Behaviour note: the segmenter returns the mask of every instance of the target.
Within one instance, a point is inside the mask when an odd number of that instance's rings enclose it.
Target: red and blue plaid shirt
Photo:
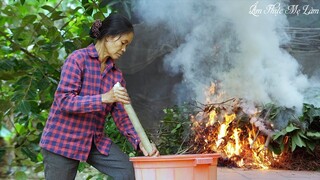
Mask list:
[[[100,72],[101,63],[98,58],[98,54],[93,43],[86,48],[81,49],[74,52],[67,58],[63,66],[59,84],[55,93],[54,101],[51,108],[49,116],[40,141],[40,147],[60,155],[70,158],[82,161],[87,161],[93,140],[98,150],[103,154],[108,155],[112,141],[104,133],[104,126],[106,117],[110,112],[116,124],[122,134],[126,136],[136,150],[140,140],[130,120],[121,103],[105,104],[101,102],[101,94],[110,91],[116,82],[120,82],[123,87],[125,87],[125,82],[123,78],[122,73],[114,64],[114,62],[109,58],[106,63],[106,67],[103,73]]]

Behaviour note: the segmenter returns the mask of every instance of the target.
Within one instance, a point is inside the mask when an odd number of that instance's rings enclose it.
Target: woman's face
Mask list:
[[[115,36],[107,36],[105,40],[105,47],[108,55],[114,60],[116,60],[120,58],[122,54],[126,51],[127,46],[132,42],[134,34],[132,32],[124,34]]]

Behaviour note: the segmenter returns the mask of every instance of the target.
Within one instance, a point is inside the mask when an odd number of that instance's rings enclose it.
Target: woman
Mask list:
[[[124,17],[118,14],[112,14],[102,21],[98,20],[91,26],[90,36],[96,39],[96,45],[92,44],[85,48],[74,51],[67,59],[62,67],[61,77],[54,99],[47,122],[40,141],[40,145],[44,157],[45,175],[46,179],[58,180],[74,179],[76,175],[78,165],[80,161],[86,161],[100,171],[116,179],[134,179],[134,172],[132,164],[129,160],[128,156],[120,150],[118,146],[112,142],[109,138],[104,136],[104,125],[106,116],[111,113],[115,122],[121,133],[127,137],[135,149],[139,149],[143,152],[145,156],[158,156],[159,152],[154,146],[151,155],[146,152],[124,109],[123,104],[131,102],[125,87],[125,82],[121,72],[114,64],[126,50],[127,47],[131,42],[134,36],[132,24]],[[119,88],[112,88],[118,81],[123,86]]]

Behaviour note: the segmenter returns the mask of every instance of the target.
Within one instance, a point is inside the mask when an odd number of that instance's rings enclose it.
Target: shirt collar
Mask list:
[[[94,44],[90,44],[87,48],[87,51],[90,57],[95,58],[97,58],[98,60],[99,56]],[[110,68],[115,68],[117,69],[114,62],[111,58],[108,58],[106,62],[107,66],[112,67]]]
[[[99,56],[94,44],[91,44],[87,47],[87,51],[90,57],[94,58],[98,58]]]

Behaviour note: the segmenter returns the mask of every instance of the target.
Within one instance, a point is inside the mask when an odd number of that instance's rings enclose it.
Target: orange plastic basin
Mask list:
[[[217,162],[220,154],[191,154],[189,155],[166,155],[158,157],[133,157],[129,159],[132,161],[134,166],[136,180],[217,180]]]

